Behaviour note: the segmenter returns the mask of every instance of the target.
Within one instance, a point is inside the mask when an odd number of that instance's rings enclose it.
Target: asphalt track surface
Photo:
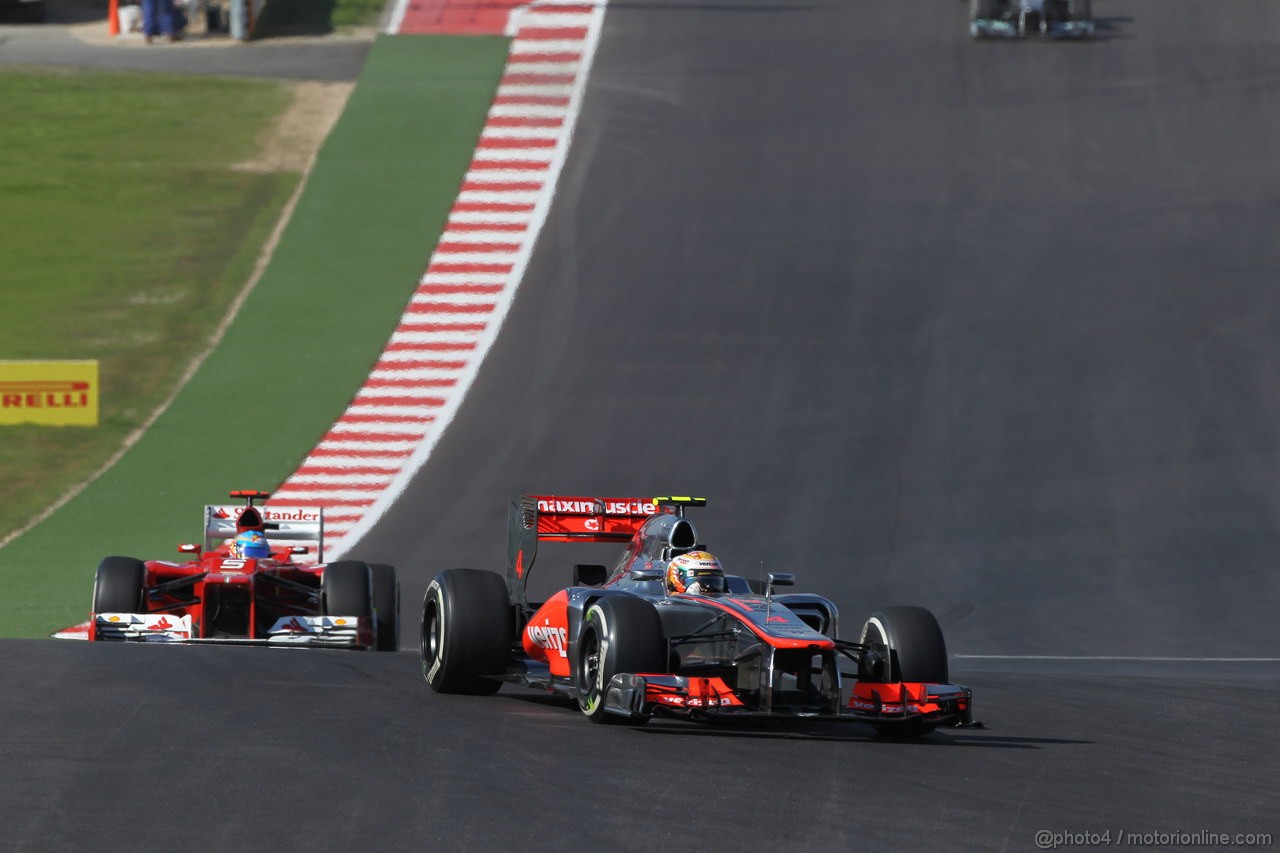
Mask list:
[[[404,587],[406,652],[389,655],[1,642],[0,846],[31,850],[192,842],[198,848],[566,849],[1035,849],[1035,832],[1276,832],[1280,633],[1275,623],[1280,398],[1276,378],[1280,92],[1280,7],[1260,0],[1095,0],[1103,27],[1093,44],[972,44],[961,3],[907,0],[897,3],[616,3],[609,10],[581,122],[557,201],[507,323],[458,418],[405,496],[352,555],[398,565]],[[710,729],[660,722],[636,731],[591,726],[564,704],[508,689],[489,699],[435,696],[422,684],[413,652],[417,604],[432,574],[446,566],[503,567],[506,498],[521,492],[642,495],[670,490],[706,493],[714,503],[694,517],[708,546],[738,571],[789,569],[840,604],[847,634],[881,604],[920,603],[938,612],[953,654],[953,679],[972,686],[985,728],[884,743],[859,726]],[[549,588],[563,555],[547,550],[539,567]]]

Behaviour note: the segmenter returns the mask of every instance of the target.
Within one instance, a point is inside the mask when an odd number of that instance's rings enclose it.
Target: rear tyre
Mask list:
[[[372,582],[372,599],[376,628],[376,650],[381,651],[397,651],[399,647],[400,621],[400,590],[395,568],[385,564],[368,564]]]
[[[134,558],[112,556],[103,559],[97,569],[92,596],[91,612],[95,615],[101,613],[147,613],[145,594],[146,569],[144,563]]]
[[[321,606],[323,615],[373,619],[370,569],[364,562],[344,561],[329,564],[325,567],[322,578],[322,599]]]
[[[502,685],[496,677],[505,674],[511,658],[512,636],[512,611],[504,578],[496,573],[471,569],[451,569],[442,572],[433,580],[424,597],[421,630],[421,656],[424,677],[434,692],[483,695],[496,693]]]
[[[1085,22],[1093,20],[1091,5],[1091,0],[1070,0],[1069,8],[1072,21],[1080,21]]]
[[[863,628],[861,642],[876,647],[885,658],[885,681],[891,683],[902,682],[949,683],[949,671],[946,648],[942,633],[933,614],[923,607],[896,606],[874,613]],[[935,724],[918,720],[875,724],[876,732],[887,737],[917,737],[933,731]]]
[[[629,596],[614,596],[601,599],[591,605],[585,613],[575,648],[575,682],[580,710],[591,722],[630,725],[642,725],[648,721],[648,716],[628,716],[606,713],[604,700],[607,687],[613,676],[618,673],[667,672],[668,657],[666,641],[659,616],[651,603],[643,599]]]

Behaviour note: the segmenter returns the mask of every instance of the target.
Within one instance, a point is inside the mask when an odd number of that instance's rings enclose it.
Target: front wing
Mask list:
[[[101,613],[95,615],[93,624],[98,640],[136,642],[292,646],[310,646],[354,648],[367,646],[372,630],[370,620],[353,617],[331,616],[292,616],[278,619],[264,638],[203,638],[194,636],[192,616],[188,615],[179,617],[165,614]]]
[[[751,707],[744,703],[721,678],[690,677],[666,674],[636,674],[620,673],[613,676],[605,694],[605,711],[628,717],[663,715],[704,719],[715,717],[793,718],[851,720],[877,724],[920,722],[939,724],[972,725],[972,691],[966,687],[950,684],[916,683],[856,683],[846,705],[823,711],[778,711],[768,707]]]

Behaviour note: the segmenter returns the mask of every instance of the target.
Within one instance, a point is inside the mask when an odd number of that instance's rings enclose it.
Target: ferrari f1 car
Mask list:
[[[117,556],[104,558],[97,569],[92,598],[89,639],[99,641],[190,642],[298,646],[330,646],[393,651],[398,647],[399,586],[393,566],[350,561],[323,563],[323,510],[319,508],[255,506],[255,500],[270,497],[265,491],[237,490],[230,497],[245,499],[245,505],[213,505],[204,507],[204,544],[180,544],[179,553],[190,555],[188,561],[142,560]]]
[[[1082,39],[1092,35],[1095,26],[1091,9],[1091,0],[970,0],[970,34],[976,38],[1019,38],[1034,34],[1052,38]]]
[[[421,630],[422,668],[430,688],[441,693],[494,693],[506,682],[570,696],[590,721],[641,724],[657,714],[703,721],[743,718],[837,719],[867,722],[887,736],[916,736],[942,725],[972,725],[970,689],[949,683],[946,643],[935,618],[922,607],[888,607],[870,616],[854,641],[840,640],[837,607],[825,597],[806,593],[776,594],[775,589],[795,584],[793,575],[776,573],[758,581],[726,575],[724,593],[713,594],[672,593],[663,579],[670,559],[703,547],[685,508],[706,505],[702,498],[620,498],[525,496],[510,504],[507,576],[476,569],[449,569],[436,576],[425,593]],[[611,571],[604,565],[574,565],[574,584],[543,602],[529,602],[525,589],[541,542],[625,543],[625,551]]]

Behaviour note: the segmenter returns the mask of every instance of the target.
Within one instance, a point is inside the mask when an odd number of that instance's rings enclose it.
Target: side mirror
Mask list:
[[[603,565],[589,564],[574,564],[573,569],[573,582],[575,586],[581,586],[598,587],[604,583],[608,575],[607,567]]]
[[[640,581],[659,580],[663,578],[665,571],[665,566],[661,565],[655,566],[651,563],[635,563],[630,570],[630,576],[632,580]]]
[[[185,543],[178,546],[178,552],[185,554],[199,554],[202,549],[200,545],[192,543]]]
[[[771,586],[795,586],[795,577],[794,573],[768,573],[768,584]]]
[[[305,546],[292,546],[290,549],[290,554],[295,555],[302,555],[307,554],[309,549]]]

